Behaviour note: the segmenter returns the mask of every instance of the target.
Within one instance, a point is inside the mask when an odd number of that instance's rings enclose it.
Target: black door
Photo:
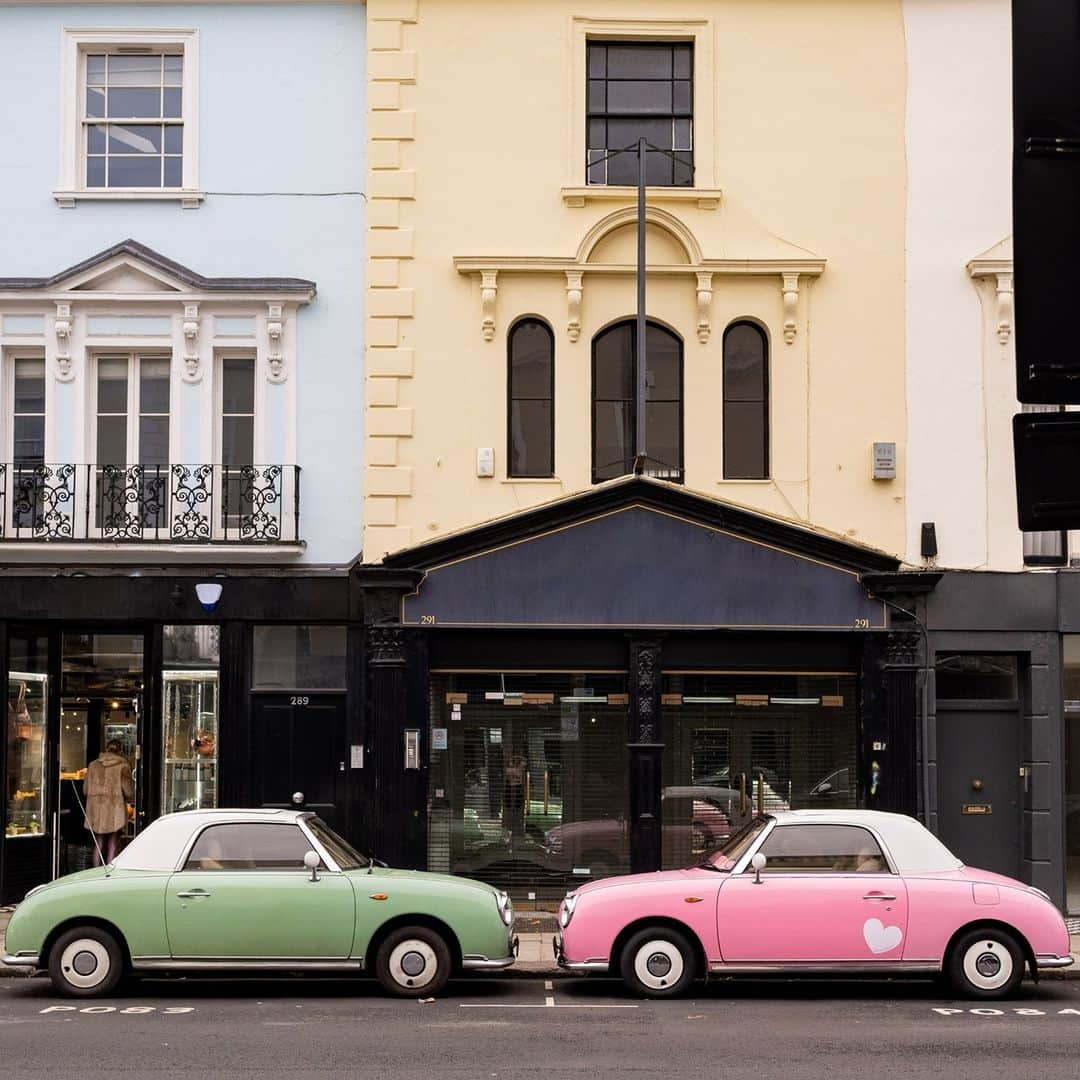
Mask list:
[[[312,810],[335,829],[344,825],[343,805],[348,751],[345,732],[345,694],[256,695],[254,699],[254,730],[253,793],[255,804],[268,807],[295,807],[294,795],[302,794],[302,808]]]
[[[939,835],[944,843],[966,864],[1015,877],[1021,877],[1021,776],[1020,717],[1015,705],[997,708],[983,704],[977,707],[959,708],[939,707],[937,719]]]

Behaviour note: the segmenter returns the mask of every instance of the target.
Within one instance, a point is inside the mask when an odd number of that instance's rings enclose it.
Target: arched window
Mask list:
[[[769,475],[768,412],[768,353],[766,336],[759,327],[749,322],[737,322],[727,328],[723,342],[723,475],[725,479],[766,479]]]
[[[508,336],[508,438],[507,449],[508,475],[522,477],[546,477],[554,475],[554,336],[547,324],[535,318],[524,318],[513,325]]]
[[[635,459],[636,400],[635,359],[637,334],[635,320],[627,320],[609,327],[595,337],[593,343],[593,483],[632,473]],[[648,323],[646,340],[646,400],[645,404],[646,454],[645,473],[678,482],[683,480],[683,342],[670,331],[656,323]]]

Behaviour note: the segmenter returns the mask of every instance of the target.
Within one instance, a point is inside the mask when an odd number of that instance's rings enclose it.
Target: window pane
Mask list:
[[[688,150],[692,149],[692,121],[688,119],[677,119],[673,121],[673,149],[680,150]]]
[[[606,108],[607,102],[606,87],[606,83],[600,80],[590,80],[588,86],[588,100],[587,107],[590,112],[603,112]]]
[[[169,389],[170,361],[166,358],[143,358],[140,362],[140,413],[169,413]]]
[[[651,468],[659,465],[676,470],[680,468],[681,445],[680,430],[680,405],[675,402],[647,402],[646,407],[646,436],[647,452]]]
[[[537,321],[529,321],[518,324],[513,331],[511,345],[511,397],[516,398],[550,398],[552,390],[552,337],[547,327]]]
[[[594,406],[594,474],[598,480],[609,479],[627,474],[632,470],[633,456],[632,403],[597,401]]]
[[[608,47],[608,69],[607,74],[609,79],[670,79],[672,75],[672,50],[671,46],[647,44],[649,45],[612,45]]]
[[[692,186],[694,179],[692,153],[679,154],[673,164],[673,185],[678,186]]]
[[[183,127],[179,125],[174,124],[165,126],[164,147],[165,153],[176,154],[181,154],[183,147]]]
[[[106,159],[103,157],[91,157],[87,159],[87,165],[86,184],[88,188],[105,187],[106,171]]]
[[[185,870],[221,871],[226,870],[304,870],[304,854],[313,849],[300,829],[294,825],[256,823],[212,826],[204,830],[196,841],[185,865]]]
[[[553,474],[552,451],[552,403],[548,401],[513,401],[511,407],[510,474],[514,476],[549,476]]]
[[[161,187],[161,159],[157,157],[110,157],[108,168],[108,187]]]
[[[591,119],[588,124],[589,132],[588,147],[595,149],[604,149],[607,145],[607,122],[601,119]]]
[[[638,181],[638,157],[636,151],[626,153],[615,154],[607,159],[607,183],[614,185],[636,185]]]
[[[86,58],[86,80],[88,85],[103,86],[105,82],[106,64],[106,59],[104,55],[88,55]]]
[[[646,400],[678,400],[681,395],[680,387],[681,379],[680,367],[681,343],[671,333],[660,327],[649,325],[646,332],[647,352],[646,366],[647,376]]]
[[[162,58],[159,54],[147,55],[122,55],[110,54],[108,61],[108,81],[110,86],[128,86],[149,87],[161,85]]]
[[[92,88],[87,88],[86,95],[86,115],[89,117],[101,117],[105,116],[105,93],[104,89]]]
[[[139,455],[141,464],[155,466],[168,464],[169,434],[169,416],[141,416],[139,423]]]
[[[98,363],[97,392],[97,413],[127,413],[127,403],[128,360],[124,358],[101,358]]]
[[[254,409],[254,360],[250,358],[228,358],[223,361],[222,410],[225,414],[236,413],[252,413]]]
[[[602,333],[595,341],[594,384],[594,395],[598,400],[613,399],[632,399],[634,395],[634,361],[632,345],[632,329],[631,324],[623,323]]]
[[[253,687],[265,689],[345,689],[346,631],[345,626],[286,625],[282,626],[256,626],[254,630],[253,657]]]
[[[14,410],[16,414],[25,413],[43,413],[45,408],[45,366],[43,360],[33,359],[16,359],[14,366]]]
[[[938,654],[935,662],[937,699],[968,700],[1016,700],[1018,696],[1018,675],[1016,656],[988,654]]]
[[[610,113],[670,114],[672,110],[672,84],[664,82],[632,81],[608,82],[607,108]]]
[[[169,188],[182,187],[182,158],[169,156],[164,159],[164,186]]]
[[[606,61],[607,49],[605,45],[590,44],[588,47],[588,73],[590,77],[603,78],[606,73]]]
[[[181,117],[182,93],[180,89],[170,89],[166,88],[163,94],[163,108],[162,115],[171,118],[177,118]]]
[[[724,338],[724,396],[726,401],[762,401],[765,397],[765,341],[763,333],[756,327],[743,323],[729,328]]]
[[[113,117],[161,117],[161,90],[152,88],[123,88],[117,89],[110,87],[108,91],[108,116]]]
[[[104,125],[92,125],[87,130],[87,152],[93,154],[104,154],[106,149],[106,135],[107,127]]]
[[[763,403],[751,402],[727,402],[724,407],[723,436],[723,472],[726,479],[764,479],[767,475],[765,444],[765,409]]]
[[[40,652],[47,643],[39,639],[14,638],[11,643],[10,669],[7,674],[7,716],[5,737],[8,749],[5,775],[6,823],[5,843],[12,844],[23,838],[37,837],[49,831],[46,817],[48,676],[34,670],[44,663],[26,664],[22,658]]]
[[[126,465],[127,461],[126,445],[127,441],[127,427],[126,416],[99,416],[97,424],[97,465]]]
[[[162,130],[160,125],[124,125],[110,124],[108,128],[108,153],[113,154],[151,154],[160,153],[162,148]]]
[[[164,55],[164,82],[166,86],[181,86],[182,82],[183,59],[183,55]]]
[[[674,86],[673,111],[679,115],[690,115],[692,108],[692,84],[688,81],[676,81]]]
[[[639,139],[643,137],[654,146],[667,149],[671,147],[672,133],[672,119],[636,119],[613,119],[608,122],[609,144],[613,148],[633,146],[636,148]],[[637,159],[635,152],[634,158],[635,168]]]
[[[41,464],[44,460],[44,416],[15,416],[14,421],[14,464],[19,465]]]
[[[856,827],[824,825],[777,826],[769,835],[761,849],[768,861],[765,872],[806,871],[847,873],[854,872],[884,873],[889,869],[880,848],[870,831]]]
[[[679,45],[674,48],[674,76],[677,78],[690,78],[692,73],[692,46],[688,45]]]
[[[253,434],[253,418],[249,416],[224,416],[222,430],[222,464],[227,466],[240,465],[250,465],[254,463]]]

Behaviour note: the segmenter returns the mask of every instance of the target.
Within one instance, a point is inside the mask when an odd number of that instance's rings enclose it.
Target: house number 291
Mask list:
[[[306,706],[310,704],[310,696],[292,696],[290,699],[290,704],[294,706]]]

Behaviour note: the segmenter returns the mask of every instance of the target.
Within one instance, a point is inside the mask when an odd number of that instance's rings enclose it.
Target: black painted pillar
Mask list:
[[[662,854],[661,801],[663,736],[660,704],[661,666],[661,646],[657,639],[630,641],[629,791],[630,813],[631,872],[644,872],[660,869]]]
[[[370,756],[365,764],[374,774],[374,801],[370,808],[373,820],[374,855],[394,866],[422,869],[425,859],[423,814],[426,804],[426,771],[428,730],[422,716],[410,714],[407,676],[406,633],[402,626],[368,626],[366,638],[367,654]],[[407,770],[405,759],[406,730],[419,730],[419,768]]]

